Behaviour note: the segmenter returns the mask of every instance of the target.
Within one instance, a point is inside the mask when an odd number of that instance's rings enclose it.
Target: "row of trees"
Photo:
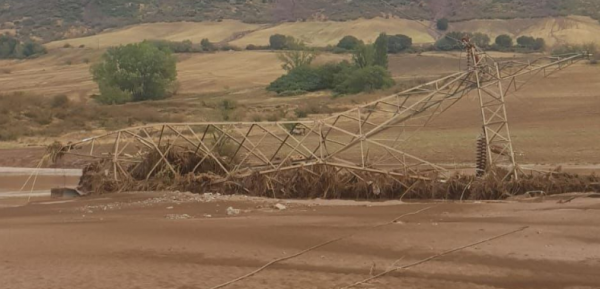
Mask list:
[[[513,51],[517,50],[534,51],[542,51],[545,47],[545,42],[543,38],[536,38],[528,36],[522,36],[516,39],[516,45],[515,45],[512,37],[504,34],[496,37],[493,44],[488,34],[478,33],[455,32],[449,32],[435,43],[435,48],[443,51],[460,50],[464,49],[460,41],[462,38],[466,36],[470,38],[471,42],[484,49],[487,49],[503,51]]]
[[[9,35],[0,35],[0,59],[23,59],[33,57],[47,53],[45,47],[40,44],[30,41],[23,42]]]
[[[279,34],[275,34],[270,37],[268,47],[264,47],[253,45],[248,45],[247,50],[269,49],[278,50],[295,50],[304,49],[305,45],[300,41],[296,39],[292,36],[288,36]],[[347,35],[340,39],[336,46],[329,46],[324,50],[339,53],[352,52],[359,46],[366,45],[363,41],[351,35]],[[388,47],[387,49],[389,53],[398,53],[409,49],[413,46],[412,38],[401,34],[393,35],[387,36],[388,42]]]
[[[413,44],[413,40],[408,36],[400,34],[394,35],[387,36],[387,53],[398,53],[407,50],[411,48]],[[343,37],[336,46],[336,48],[341,49],[345,51],[351,51],[355,50],[358,46],[364,45],[363,41],[351,35]]]
[[[186,40],[179,42],[175,41],[159,40],[148,40],[144,41],[150,43],[162,50],[167,49],[175,53],[191,53],[208,52],[212,52],[220,50],[238,50],[233,47],[228,45],[217,45],[213,43],[208,39],[202,39],[200,43],[194,43],[190,40]]]
[[[315,51],[307,48],[302,44],[302,49],[280,52],[279,57],[287,73],[270,84],[266,89],[282,95],[294,95],[321,90],[330,89],[340,94],[353,94],[365,91],[369,91],[391,87],[395,83],[387,70],[388,64],[388,53],[389,37],[385,34],[381,34],[373,44],[356,43],[353,50],[352,62],[344,61],[337,63],[330,63],[318,66],[311,65],[317,55]]]

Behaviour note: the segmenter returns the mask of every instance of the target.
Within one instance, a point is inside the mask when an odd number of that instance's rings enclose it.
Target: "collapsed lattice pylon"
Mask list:
[[[176,147],[200,157],[191,172],[196,171],[208,162],[215,164],[215,175],[219,175],[222,181],[244,178],[257,173],[276,180],[280,173],[294,170],[311,171],[314,166],[328,166],[345,173],[362,172],[384,174],[391,177],[428,179],[443,177],[448,171],[443,167],[401,150],[401,144],[409,140],[411,135],[427,125],[436,116],[443,113],[475,89],[479,97],[484,129],[486,168],[507,164],[514,177],[517,166],[512,145],[505,104],[506,95],[519,89],[526,83],[525,76],[531,76],[543,72],[547,76],[584,58],[585,54],[576,54],[559,57],[544,57],[531,62],[511,61],[497,62],[475,46],[466,43],[470,65],[464,70],[322,119],[312,120],[267,122],[212,122],[190,123],[161,123],[123,129],[73,143],[62,149],[64,155],[84,159],[110,161],[110,169],[106,170],[105,175],[116,180],[132,178],[131,173],[137,166],[150,165],[142,160],[151,152],[159,156],[147,171],[146,179],[152,177],[157,169],[163,167],[172,174],[176,174],[178,164],[171,163],[165,156]]]

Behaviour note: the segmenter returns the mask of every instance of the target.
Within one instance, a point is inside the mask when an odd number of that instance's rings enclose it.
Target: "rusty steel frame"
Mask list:
[[[497,62],[475,47],[470,54],[472,63],[467,69],[446,76],[322,119],[310,120],[267,122],[226,122],[168,123],[151,124],[123,129],[70,144],[63,149],[64,154],[83,159],[108,161],[112,166],[105,173],[116,180],[131,177],[126,167],[140,165],[146,155],[153,152],[161,156],[146,176],[148,180],[159,166],[163,165],[172,173],[176,173],[177,165],[169,162],[167,156],[176,146],[201,157],[194,168],[194,172],[209,160],[217,165],[223,181],[247,177],[255,173],[268,176],[274,180],[283,172],[293,170],[312,171],[315,166],[324,165],[349,173],[363,172],[383,174],[391,177],[428,179],[434,175],[442,178],[449,175],[445,168],[402,150],[400,146],[408,141],[413,134],[429,124],[437,115],[442,114],[472,91],[476,91],[479,99],[487,147],[488,166],[509,165],[515,177],[517,166],[509,128],[505,100],[506,96],[520,89],[529,79],[521,80],[526,76],[541,74],[548,76],[584,58],[586,54],[577,54],[560,57],[547,57],[528,62],[511,61]]]

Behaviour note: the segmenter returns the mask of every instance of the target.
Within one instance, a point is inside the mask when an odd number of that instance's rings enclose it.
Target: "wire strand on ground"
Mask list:
[[[319,244],[297,253],[289,256],[284,257],[274,260],[255,270],[247,274],[232,280],[216,286],[209,288],[214,289],[222,288],[252,276],[277,263],[292,259],[299,256],[332,243],[345,239],[352,237],[361,233],[362,232],[356,232],[351,234],[336,238]],[[408,216],[415,215],[438,206],[439,205],[424,208],[417,211],[404,214],[388,222],[372,226],[365,228],[366,229],[374,229],[393,224],[402,218]]]
[[[427,258],[413,263],[398,267],[393,268],[381,273],[348,286],[339,289],[347,289],[355,287],[364,284],[393,272],[403,269],[407,269],[439,258],[453,253],[459,251],[478,245],[498,239],[513,234],[526,230],[530,226],[526,226],[515,230],[492,237],[467,245],[455,248],[433,256]]]

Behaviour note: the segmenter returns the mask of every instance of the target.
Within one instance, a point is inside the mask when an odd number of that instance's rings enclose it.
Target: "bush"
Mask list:
[[[491,41],[490,37],[486,34],[481,33],[477,32],[469,35],[472,43],[481,48],[488,48],[490,45],[490,41]]]
[[[504,35],[500,35],[496,38],[495,43],[499,48],[503,49],[507,49],[512,47],[513,45],[513,40],[509,35],[503,34]]]
[[[528,36],[522,36],[518,38],[517,39],[517,43],[520,47],[525,48],[531,50],[537,51],[541,50],[545,48],[545,40],[542,38],[536,38]]]
[[[399,34],[397,35],[389,36],[388,43],[388,52],[391,53],[398,53],[406,50],[412,47],[412,38],[409,37],[405,35]]]
[[[359,40],[358,38],[348,35],[350,36],[344,36],[338,43],[336,47],[341,49],[348,50],[353,50],[359,45],[360,45],[364,44],[362,40]]]
[[[65,95],[56,95],[51,99],[51,103],[50,103],[52,108],[66,107],[68,106],[70,102],[69,98]]]
[[[209,39],[202,39],[201,42],[201,46],[203,51],[206,51],[211,52],[216,50],[216,48],[214,44],[209,41]]]
[[[238,106],[237,102],[235,100],[223,99],[219,104],[219,108],[222,110],[233,110],[237,108]]]
[[[164,51],[168,50],[175,53],[187,53],[194,52],[194,47],[193,43],[189,40],[187,40],[179,42],[163,40],[147,40],[143,42],[145,42],[149,43]]]
[[[272,35],[269,40],[271,50],[272,49],[277,50],[281,50],[286,48],[286,36],[284,35],[278,34],[274,34],[276,35]]]
[[[155,46],[144,41],[143,43],[131,44],[124,46],[109,48],[107,52],[102,56],[102,61],[92,66],[91,69],[94,81],[98,83],[101,94],[99,101],[103,103],[121,103],[124,101],[137,101],[157,99],[162,99],[170,96],[171,89],[176,82],[177,73],[176,68],[176,59],[170,51],[161,50]]]
[[[467,34],[460,32],[450,32],[445,35],[445,36],[438,40],[435,44],[436,49],[444,51],[458,50],[462,50],[463,46],[461,42],[459,41]]]
[[[21,59],[34,57],[40,55],[47,53],[45,47],[37,43],[29,41],[24,43],[15,38],[11,36],[5,35],[0,35],[0,59]]]
[[[445,31],[449,28],[449,22],[447,18],[440,18],[442,19],[438,19],[436,23],[436,26],[438,30]]]
[[[337,92],[343,94],[353,94],[365,91],[372,91],[378,89],[388,88],[394,85],[394,82],[389,72],[384,68],[380,66],[370,66],[354,70],[344,71],[347,73],[339,74],[338,83],[334,89]]]
[[[93,98],[97,101],[102,104],[109,105],[123,104],[129,102],[133,100],[132,94],[117,88],[118,87],[103,84],[99,84],[100,95]]]
[[[308,66],[301,66],[290,71],[273,82],[267,87],[267,91],[272,91],[280,94],[291,91],[299,91],[310,92],[325,89],[328,87],[323,82],[319,70]]]

